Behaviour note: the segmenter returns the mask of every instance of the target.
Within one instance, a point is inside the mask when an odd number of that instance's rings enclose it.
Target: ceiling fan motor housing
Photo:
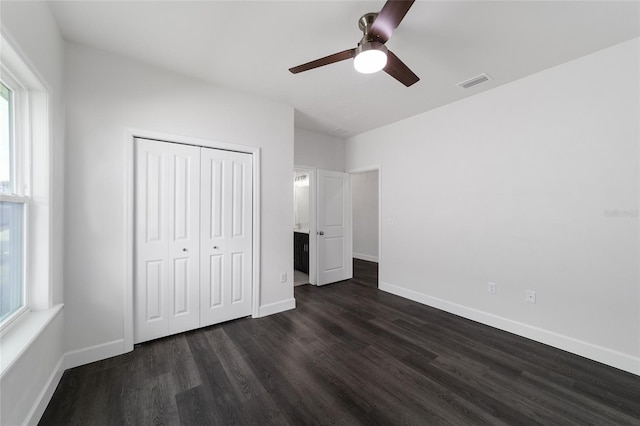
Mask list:
[[[372,13],[367,13],[362,16],[358,21],[358,25],[359,29],[363,32],[363,37],[359,44],[359,45],[373,40],[369,40],[369,36],[368,34],[371,27],[376,18],[377,18],[378,14],[377,12],[370,12]]]

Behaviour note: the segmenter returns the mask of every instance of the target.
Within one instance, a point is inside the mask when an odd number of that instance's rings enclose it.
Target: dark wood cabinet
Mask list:
[[[309,273],[309,235],[305,233],[294,232],[294,269],[303,272],[307,274]]]

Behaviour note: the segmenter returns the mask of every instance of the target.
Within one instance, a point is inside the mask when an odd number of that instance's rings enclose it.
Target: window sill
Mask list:
[[[34,311],[23,314],[9,329],[5,330],[0,338],[0,377],[2,377],[22,355],[37,338],[47,326],[62,310],[64,304],[59,304],[48,309],[40,311]]]

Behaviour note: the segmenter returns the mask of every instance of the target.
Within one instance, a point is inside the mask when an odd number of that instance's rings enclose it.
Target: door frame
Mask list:
[[[294,165],[294,174],[296,170],[304,170],[309,172],[309,214],[310,218],[309,231],[309,283],[313,285],[317,285],[316,254],[316,191],[317,167],[300,165]]]
[[[259,318],[260,294],[260,225],[261,221],[260,212],[260,148],[256,147],[222,142],[140,129],[128,128],[125,132],[124,144],[126,161],[124,184],[125,199],[124,208],[125,235],[123,251],[124,255],[125,273],[123,282],[124,306],[123,318],[124,322],[124,337],[123,348],[125,352],[133,350],[134,321],[133,308],[134,265],[135,231],[134,227],[135,219],[134,215],[135,177],[134,171],[135,163],[135,138],[149,139],[164,142],[175,143],[245,153],[252,155],[253,184],[252,193],[253,200],[252,217],[253,226],[252,241],[252,253],[253,257],[252,270],[252,318]]]
[[[382,234],[381,230],[382,216],[382,169],[381,164],[376,164],[370,166],[346,170],[350,174],[364,173],[374,171],[378,172],[378,237],[378,287],[379,289],[382,282],[382,263],[383,258],[382,253]],[[353,198],[353,190],[349,193]]]

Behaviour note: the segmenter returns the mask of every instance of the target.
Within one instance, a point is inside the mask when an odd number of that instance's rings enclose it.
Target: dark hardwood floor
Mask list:
[[[130,353],[66,371],[42,419],[42,425],[160,425],[250,425],[367,424],[474,425],[478,424],[605,425],[640,424],[640,377],[377,290],[373,265],[359,264],[355,271],[370,268],[355,279],[322,287],[307,285],[294,288],[298,309],[259,319],[242,319],[142,344]]]
[[[378,263],[371,262],[358,259],[353,259],[353,277],[352,281],[365,285],[373,287],[378,289]]]

